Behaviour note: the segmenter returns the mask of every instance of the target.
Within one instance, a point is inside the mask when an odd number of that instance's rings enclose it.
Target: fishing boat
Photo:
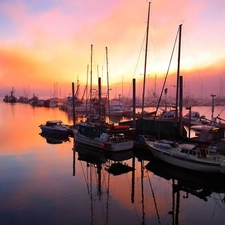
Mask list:
[[[61,109],[68,112],[72,112],[73,111],[73,107],[76,114],[85,114],[87,112],[87,108],[89,107],[76,97],[74,99],[74,104],[73,102],[73,98],[69,96],[70,97],[67,97],[66,101],[62,104]]]
[[[5,95],[5,97],[3,99],[4,102],[9,103],[13,103],[17,102],[17,98],[14,96],[15,90],[14,86],[10,92],[10,95]]]
[[[72,130],[71,130],[69,125],[65,125],[61,120],[48,120],[44,125],[42,124],[38,126],[41,128],[41,129],[43,133],[49,133],[57,135],[70,135],[72,134]]]
[[[92,123],[85,121],[87,122],[80,122],[78,125],[77,123],[74,130],[73,130],[75,142],[91,147],[103,149],[109,151],[116,152],[127,151],[133,149],[134,141],[132,140],[126,139],[124,136],[124,132],[128,129],[123,127],[125,126],[120,127],[112,126],[114,127],[108,126],[104,123],[100,124],[96,123]]]
[[[115,152],[127,151],[133,149],[134,141],[129,139],[125,138],[124,131],[127,131],[131,128],[128,126],[115,126],[111,124],[106,122],[105,117],[104,109],[102,109],[101,105],[102,101],[101,90],[101,79],[99,76],[98,81],[98,101],[96,102],[95,98],[92,97],[90,100],[90,105],[89,114],[84,122],[80,122],[76,124],[73,130],[75,142],[86,146],[92,148],[97,149],[95,148],[103,149],[108,151]],[[92,60],[92,50],[93,46],[91,44],[91,62]],[[108,104],[109,106],[109,90],[108,93]],[[92,88],[92,81],[90,85],[90,91]],[[106,57],[107,55],[107,46],[106,48]],[[91,91],[90,96],[92,96],[92,91]],[[107,69],[107,75],[108,73],[108,67]],[[92,78],[92,73],[91,76]],[[107,78],[108,80],[108,75]],[[109,117],[110,119],[110,114]]]
[[[176,142],[167,140],[149,141],[145,138],[145,144],[155,157],[163,161],[172,165],[187,169],[201,172],[220,173],[225,173],[225,156],[219,154],[212,148],[208,146],[202,146],[194,144],[188,144],[184,143],[180,144]]]

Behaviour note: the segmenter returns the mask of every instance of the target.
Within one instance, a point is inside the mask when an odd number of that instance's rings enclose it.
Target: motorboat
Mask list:
[[[209,146],[205,146],[201,145],[185,143],[180,144],[176,142],[167,140],[149,141],[145,138],[145,144],[155,157],[163,161],[172,165],[187,169],[201,172],[220,173],[225,173],[225,156],[218,154],[214,149]]]
[[[70,97],[67,97],[66,101],[60,106],[60,110],[61,109],[67,112],[73,112],[74,109],[75,114],[83,115],[87,113],[87,109],[91,107],[90,106],[84,103],[80,100],[77,98],[76,97],[73,102],[73,99],[73,98],[69,96]]]
[[[48,120],[44,125],[42,124],[38,126],[41,128],[41,129],[43,133],[49,133],[59,135],[70,135],[72,134],[72,130],[69,125],[65,125],[61,120]]]
[[[58,107],[58,100],[55,98],[51,98],[49,103],[49,107],[52,108]]]
[[[106,109],[106,115],[115,116],[120,116],[120,118],[123,114],[122,105],[118,102],[111,102],[107,108]]]
[[[166,110],[164,110],[159,117],[159,119],[164,120],[175,120],[176,118],[176,110],[172,109],[168,111]]]
[[[188,124],[193,124],[191,123],[198,121],[196,120],[200,120],[201,116],[200,118],[200,113],[196,111],[192,111],[188,112],[188,113],[184,115],[182,119],[183,123]]]

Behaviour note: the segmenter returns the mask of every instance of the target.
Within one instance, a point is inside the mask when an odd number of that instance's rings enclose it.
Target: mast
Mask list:
[[[211,118],[211,122],[213,125],[215,121],[216,122],[214,118],[214,100],[216,96],[215,94],[211,94],[212,100],[212,107]]]
[[[80,86],[78,76],[77,78],[77,87],[75,95],[76,99],[78,100],[80,90]]]
[[[100,119],[102,115],[101,100],[101,93],[102,95],[101,90],[101,77],[98,77],[98,115]]]
[[[183,131],[183,124],[182,120],[183,114],[182,115],[183,101],[183,76],[179,76],[180,86],[180,93],[179,98],[180,96],[179,101],[179,134],[182,135]]]
[[[92,99],[92,57],[93,45],[91,45],[91,58],[90,73],[90,113],[91,115],[92,105],[92,101],[91,103]]]
[[[177,123],[178,122],[178,103],[179,87],[180,71],[180,63],[181,47],[181,38],[182,28],[182,24],[180,24],[179,27],[179,38],[178,53],[178,60],[177,75],[176,93],[176,113],[175,117]],[[179,114],[182,115],[182,109],[180,109],[179,108],[180,112]]]
[[[108,50],[106,46],[106,62],[107,76],[107,90],[108,104],[108,116],[110,121],[110,111],[109,104],[110,104],[109,101],[110,103],[109,96],[109,81],[108,66]]]
[[[144,71],[144,76],[143,87],[142,102],[142,117],[143,119],[144,110],[144,106],[145,90],[146,75],[147,59],[148,44],[148,40],[149,26],[150,10],[150,3],[152,2],[149,2],[148,13],[147,27],[146,38],[145,56]]]
[[[72,82],[72,100],[73,114],[73,124],[75,127],[75,102],[74,89],[74,82]]]
[[[87,113],[87,107],[88,93],[88,77],[89,69],[89,65],[87,65],[87,70],[86,83],[84,94],[85,94],[86,91],[86,115]],[[84,97],[84,96],[83,94],[82,101]]]

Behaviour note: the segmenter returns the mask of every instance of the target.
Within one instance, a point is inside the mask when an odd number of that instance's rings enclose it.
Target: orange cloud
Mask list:
[[[7,87],[12,85],[8,78],[13,79],[15,86],[30,85],[47,89],[57,82],[70,89],[71,83],[79,79],[82,87],[86,84],[87,70],[87,65],[91,63],[91,44],[93,44],[92,70],[95,84],[97,84],[97,76],[102,76],[104,86],[106,82],[106,56],[105,47],[108,46],[108,61],[110,84],[120,83],[123,77],[124,82],[131,84],[133,78],[139,79],[144,70],[144,63],[145,39],[148,2],[136,0],[131,3],[127,0],[106,3],[98,2],[79,3],[71,1],[65,1],[61,6],[53,5],[45,10],[34,13],[30,10],[29,6],[24,3],[15,2],[13,6],[9,3],[4,3],[1,8],[13,24],[4,31],[11,33],[9,38],[1,41],[0,59],[1,57],[0,67],[1,87]],[[169,2],[153,1],[151,5],[149,38],[148,61],[147,72],[153,77],[165,74],[167,70],[172,49],[179,24],[183,22],[182,49],[182,69],[188,71],[195,67],[200,68],[224,58],[224,53],[220,50],[223,46],[221,41],[214,41],[218,34],[223,37],[223,19],[216,20],[217,16],[214,11],[215,6],[208,6],[206,2],[201,1],[193,5],[189,1],[183,0],[175,3]],[[212,22],[204,24],[204,20],[208,21],[206,11],[214,15]],[[176,54],[175,61],[171,69],[176,72]],[[215,32],[209,32],[209,23],[211,28],[215,28]],[[190,54],[190,39],[192,47]],[[190,57],[195,57],[192,63]],[[190,37],[188,41],[186,36]]]

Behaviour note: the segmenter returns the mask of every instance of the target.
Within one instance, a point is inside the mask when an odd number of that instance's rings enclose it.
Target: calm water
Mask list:
[[[64,112],[58,109],[40,108],[34,108],[29,105],[21,104],[8,104],[0,101],[0,198],[0,225],[19,224],[26,225],[35,224],[39,225],[52,224],[98,224],[152,224],[225,224],[225,205],[224,200],[225,186],[222,178],[213,179],[186,173],[167,167],[156,162],[147,155],[140,152],[115,155],[108,155],[101,153],[90,154],[85,148],[77,148],[72,138],[59,144],[51,144],[54,140],[49,140],[39,135],[40,131],[39,125],[50,119],[60,119],[67,124],[72,124],[72,119]],[[109,170],[116,159],[123,159],[127,169],[134,169],[122,174],[114,174]],[[210,107],[203,107],[198,110],[206,115],[211,116]],[[220,114],[224,107],[219,107],[214,115]]]

